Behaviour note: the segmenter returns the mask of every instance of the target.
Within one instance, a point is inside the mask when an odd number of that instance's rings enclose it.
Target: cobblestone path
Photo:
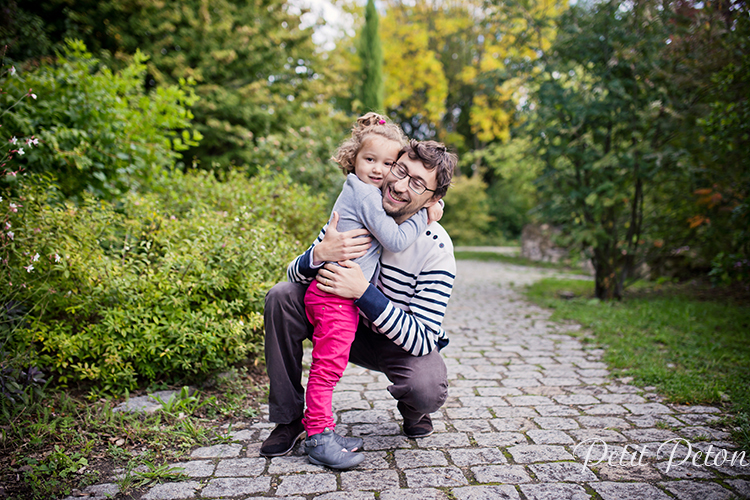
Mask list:
[[[395,402],[385,389],[389,382],[381,375],[350,365],[333,394],[339,432],[363,436],[366,461],[353,470],[340,472],[308,464],[300,446],[287,457],[268,459],[258,456],[260,444],[274,426],[267,421],[235,432],[236,443],[195,449],[189,460],[179,464],[192,480],[153,486],[142,499],[269,498],[332,500],[518,499],[539,500],[633,500],[750,498],[750,458],[736,454],[728,434],[707,425],[722,416],[716,407],[667,405],[652,388],[631,386],[628,380],[610,378],[602,351],[569,334],[579,327],[549,322],[549,312],[523,301],[513,288],[554,273],[498,263],[459,261],[458,277],[445,324],[452,340],[444,352],[449,371],[450,389],[447,405],[433,415],[436,431],[431,437],[414,440],[402,436]],[[90,487],[87,491],[101,498],[117,489],[112,483]]]

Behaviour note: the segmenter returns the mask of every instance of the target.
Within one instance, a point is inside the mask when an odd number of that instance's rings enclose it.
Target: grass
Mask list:
[[[224,443],[232,440],[218,428],[223,425],[239,429],[256,420],[260,401],[264,396],[264,374],[256,368],[253,372],[245,369],[234,370],[215,379],[213,386],[192,394],[178,390],[175,397],[161,403],[161,410],[151,414],[112,411],[119,401],[104,399],[93,402],[69,392],[48,389],[45,397],[25,406],[11,406],[5,401],[0,406],[0,497],[10,500],[45,500],[65,497],[73,491],[98,482],[116,469],[122,469],[118,483],[122,492],[138,496],[138,490],[150,485],[183,477],[181,471],[168,466],[169,462],[177,461],[195,447]],[[162,385],[151,390],[169,388]]]
[[[747,304],[728,297],[709,298],[705,288],[694,288],[641,284],[621,302],[604,303],[593,298],[593,283],[576,280],[545,279],[528,287],[526,296],[537,304],[554,309],[552,320],[574,320],[590,330],[596,343],[606,347],[605,360],[619,375],[632,376],[637,384],[654,386],[672,402],[688,404],[727,405],[735,416],[731,424],[735,427],[734,438],[743,449],[750,451],[750,309]],[[576,296],[568,301],[560,298],[562,292]]]

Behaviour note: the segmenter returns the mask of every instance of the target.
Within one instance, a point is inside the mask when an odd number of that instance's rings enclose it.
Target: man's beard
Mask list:
[[[389,209],[384,207],[385,213],[392,218],[398,218],[402,216],[410,216],[417,212],[415,211],[410,211],[410,207],[405,206],[400,209],[395,210],[393,209]]]
[[[410,199],[410,201],[404,205],[399,208],[394,208],[387,206],[384,203],[383,207],[387,215],[395,219],[401,217],[407,218],[415,214],[421,207],[414,207],[413,200]],[[389,183],[389,184],[383,187],[382,191],[384,200],[387,195],[387,192],[391,191],[391,187],[393,183]]]

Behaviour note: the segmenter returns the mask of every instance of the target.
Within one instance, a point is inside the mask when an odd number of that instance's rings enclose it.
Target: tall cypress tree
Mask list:
[[[362,68],[362,82],[359,96],[363,112],[372,111],[382,112],[384,108],[384,85],[382,73],[383,65],[383,53],[379,35],[379,18],[373,0],[368,0],[365,13],[365,26],[360,39],[360,56]]]

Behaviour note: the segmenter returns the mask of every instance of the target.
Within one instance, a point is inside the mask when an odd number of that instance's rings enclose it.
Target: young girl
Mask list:
[[[373,238],[372,245],[364,256],[355,259],[367,279],[371,279],[378,271],[381,246],[393,252],[400,252],[412,244],[429,223],[425,208],[400,225],[384,212],[380,188],[393,163],[397,161],[400,150],[406,143],[406,138],[400,128],[385,117],[375,113],[368,113],[358,119],[349,138],[338,149],[334,158],[348,177],[332,210],[340,214],[337,230],[341,232],[364,227],[370,232]],[[305,442],[310,463],[341,469],[350,468],[362,462],[364,454],[353,452],[363,444],[360,438],[344,438],[334,432],[335,425],[332,414],[332,393],[348,362],[349,353],[359,321],[359,312],[352,299],[346,299],[318,290],[317,281],[313,279],[305,295],[306,314],[314,328],[312,360],[306,394],[306,407],[303,422],[308,437]],[[436,203],[430,218],[437,221],[442,214],[442,208]]]

